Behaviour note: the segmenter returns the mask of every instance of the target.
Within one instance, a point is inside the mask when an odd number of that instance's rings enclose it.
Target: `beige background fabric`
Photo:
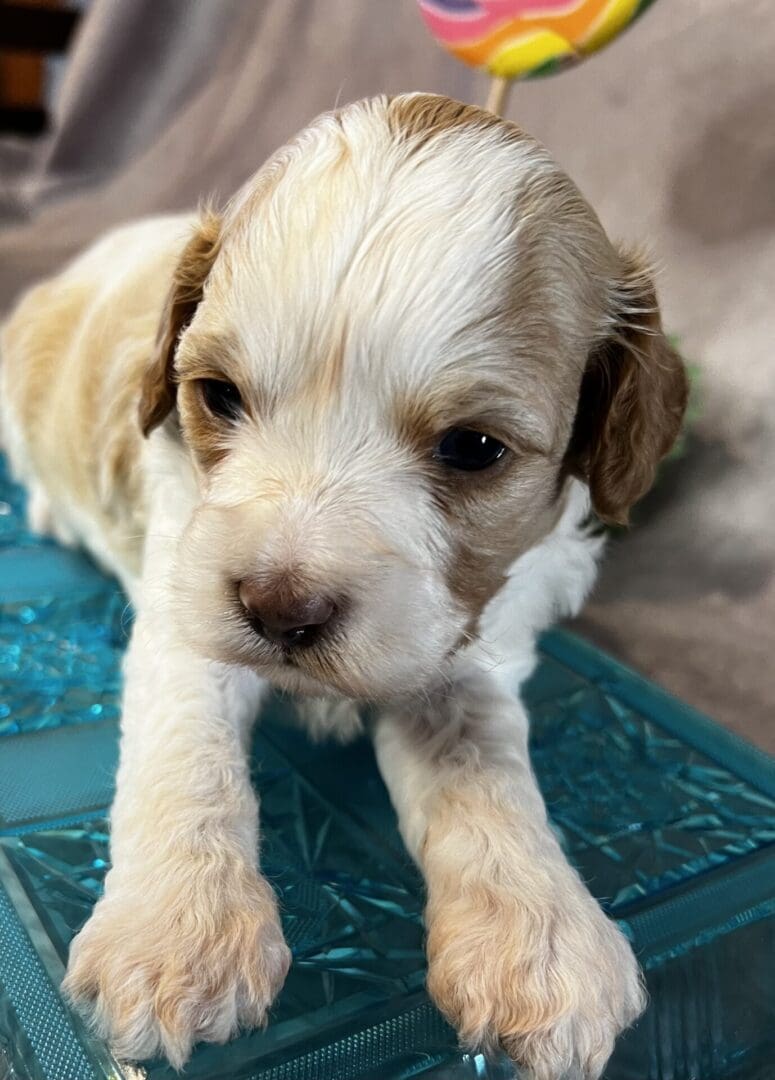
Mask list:
[[[660,288],[667,324],[700,372],[701,413],[685,456],[666,473],[629,534],[615,538],[598,590],[579,624],[586,634],[682,698],[775,751],[775,247],[775,20],[770,0],[659,0],[634,29],[580,67],[557,77],[515,87],[508,114],[547,144],[593,203],[612,236],[648,242],[661,268]],[[0,139],[0,309],[4,309],[26,283],[54,268],[105,227],[139,214],[191,206],[204,194],[227,196],[277,146],[317,113],[335,104],[376,92],[425,89],[483,102],[486,81],[442,53],[427,35],[411,0],[94,0],[76,41],[59,96],[54,133],[35,145]]]

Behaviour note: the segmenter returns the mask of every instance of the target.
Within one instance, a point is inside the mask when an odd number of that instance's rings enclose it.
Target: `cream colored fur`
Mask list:
[[[579,607],[593,581],[601,542],[586,530],[591,503],[583,469],[566,469],[586,359],[615,329],[625,265],[580,195],[543,148],[517,129],[442,99],[419,95],[360,103],[320,119],[256,175],[227,207],[201,301],[175,350],[178,408],[143,440],[137,406],[175,268],[200,223],[196,215],[155,219],[112,232],[55,278],[26,294],[8,321],[2,337],[2,431],[12,467],[30,488],[33,523],[68,541],[82,541],[128,588],[138,612],[126,663],[120,772],[112,819],[112,862],[103,897],[73,945],[65,989],[122,1057],[141,1058],[161,1051],[181,1067],[197,1040],[221,1041],[262,1022],[290,964],[274,896],[260,872],[257,800],[249,781],[246,738],[268,683],[307,697],[302,711],[315,731],[347,737],[358,730],[357,703],[376,704],[375,748],[406,842],[427,879],[429,991],[470,1046],[503,1046],[537,1080],[600,1076],[617,1035],[645,1005],[638,969],[625,938],[594,902],[558,847],[529,764],[526,716],[516,692],[533,665],[537,631]],[[350,597],[339,636],[288,664],[258,640],[238,608],[231,583],[269,572]],[[493,426],[512,452],[497,477],[440,478],[424,440],[457,424]],[[216,374],[239,385],[247,415],[217,441],[197,409],[197,379]],[[648,343],[638,354],[650,379]]]

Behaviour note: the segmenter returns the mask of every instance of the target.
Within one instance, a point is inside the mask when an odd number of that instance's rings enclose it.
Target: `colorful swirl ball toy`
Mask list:
[[[450,52],[468,65],[485,69],[494,77],[507,80],[550,73],[580,60],[606,45],[638,17],[654,0],[418,0],[422,15],[433,36]]]

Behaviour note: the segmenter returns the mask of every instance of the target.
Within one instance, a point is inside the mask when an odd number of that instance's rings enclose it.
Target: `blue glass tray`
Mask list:
[[[775,763],[567,632],[553,632],[543,639],[541,663],[524,692],[532,715],[533,759],[554,823],[591,889],[631,936],[646,972],[652,1002],[642,1021],[621,1040],[606,1074],[608,1080],[771,1080],[775,1069]],[[106,811],[112,797],[117,750],[119,667],[131,620],[123,595],[86,558],[29,534],[23,523],[23,493],[8,480],[0,457],[0,1076],[20,1080],[159,1080],[176,1075],[163,1061],[121,1067],[66,1008],[58,993],[69,942],[98,897],[108,861]],[[507,1062],[464,1053],[424,993],[422,885],[398,838],[395,819],[367,742],[313,747],[288,720],[289,705],[277,698],[254,738],[255,781],[261,792],[266,871],[280,895],[286,935],[295,961],[268,1028],[221,1047],[198,1048],[184,1075],[202,1080],[363,1080],[501,1078],[514,1075]]]

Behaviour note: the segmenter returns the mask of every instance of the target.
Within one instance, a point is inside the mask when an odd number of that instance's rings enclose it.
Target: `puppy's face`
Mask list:
[[[183,620],[196,644],[210,656],[252,666],[284,688],[378,700],[428,689],[443,679],[451,656],[477,632],[478,617],[515,559],[550,531],[561,509],[566,477],[583,476],[602,516],[619,521],[647,486],[680,421],[685,390],[681,366],[662,338],[650,283],[608,243],[593,212],[542,148],[515,128],[478,110],[430,95],[360,103],[317,122],[265,167],[232,202],[222,220],[204,219],[181,261],[169,302],[159,355],[148,374],[140,413],[146,432],[177,402],[182,434],[201,476],[202,499],[181,543],[179,574]]]

